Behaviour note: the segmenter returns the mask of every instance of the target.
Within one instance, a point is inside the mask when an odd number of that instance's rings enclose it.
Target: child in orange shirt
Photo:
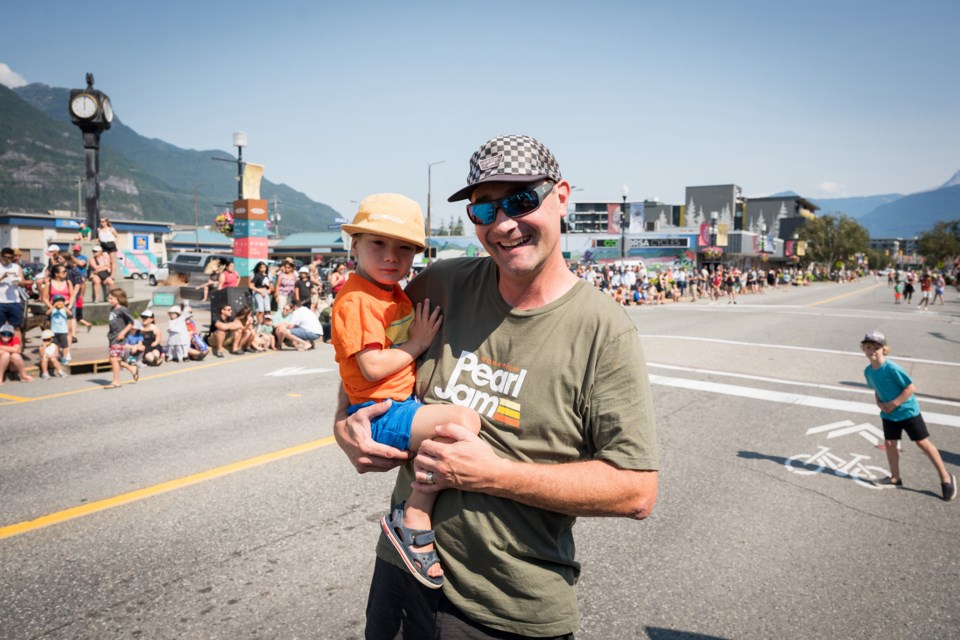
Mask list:
[[[410,271],[414,255],[425,249],[424,225],[420,205],[400,194],[376,194],[363,199],[352,224],[343,225],[343,230],[352,236],[353,250],[358,262],[355,274],[347,279],[335,299],[331,319],[333,343],[344,389],[350,401],[349,414],[369,405],[388,399],[392,401],[390,410],[371,421],[372,437],[378,442],[403,450],[417,451],[421,443],[434,435],[436,426],[447,423],[459,424],[475,433],[480,431],[480,417],[472,410],[454,405],[423,405],[412,396],[416,374],[415,361],[430,345],[438,332],[442,320],[438,308],[429,311],[429,300],[415,307],[398,284]],[[415,490],[407,502],[381,518],[381,527],[414,577],[428,588],[437,589],[443,585],[443,574],[434,548],[431,515],[436,495]]]

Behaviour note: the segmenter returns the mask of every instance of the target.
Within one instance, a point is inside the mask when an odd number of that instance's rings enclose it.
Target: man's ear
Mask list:
[[[571,191],[571,187],[568,181],[562,180],[554,186],[554,190],[557,194],[557,195],[560,202],[565,208],[569,201]]]

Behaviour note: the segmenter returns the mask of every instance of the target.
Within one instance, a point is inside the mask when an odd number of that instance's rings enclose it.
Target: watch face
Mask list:
[[[71,102],[70,106],[73,114],[80,118],[86,119],[91,118],[96,114],[97,108],[97,103],[93,96],[86,94],[78,94]]]
[[[104,98],[102,107],[103,117],[105,121],[109,123],[113,120],[114,116],[114,112],[109,98]]]

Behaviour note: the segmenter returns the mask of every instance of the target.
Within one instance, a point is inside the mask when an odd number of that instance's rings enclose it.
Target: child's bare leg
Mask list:
[[[417,410],[411,427],[410,450],[417,451],[424,440],[433,438],[437,426],[449,423],[459,424],[476,434],[481,430],[479,416],[472,410],[454,405],[427,405]],[[414,490],[406,503],[403,518],[403,525],[411,529],[432,530],[432,510],[438,494],[426,493]],[[428,576],[436,578],[444,574],[438,562],[428,569]],[[421,553],[433,551],[433,544],[413,548],[414,551]],[[450,441],[446,439],[437,439],[443,441]]]
[[[886,448],[885,450],[889,467],[890,467],[891,481],[896,481],[901,480],[899,465],[899,452],[898,447],[899,441],[893,440],[886,440],[885,443]]]
[[[931,443],[930,438],[926,438],[915,443],[927,456],[936,468],[942,483],[950,483],[951,477],[947,471],[937,448]]]

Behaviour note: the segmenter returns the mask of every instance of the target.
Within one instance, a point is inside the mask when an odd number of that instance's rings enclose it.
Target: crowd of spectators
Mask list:
[[[314,349],[318,340],[330,341],[329,318],[335,284],[350,276],[345,265],[326,267],[317,262],[297,268],[291,259],[272,267],[265,262],[257,264],[249,281],[251,306],[221,305],[207,327],[200,322],[186,300],[167,309],[165,328],[150,307],[136,317],[128,312],[126,301],[115,305],[118,289],[112,289],[114,261],[99,245],[94,248],[92,258],[82,255],[82,246],[76,243],[67,254],[59,245],[49,245],[45,262],[21,264],[22,255],[15,249],[3,248],[0,257],[0,384],[8,377],[30,382],[27,331],[37,326],[42,329],[41,344],[34,350],[43,379],[65,374],[72,359],[71,349],[77,342],[78,327],[90,331],[92,324],[82,316],[85,287],[92,286],[95,298],[111,304],[111,321],[120,309],[130,317],[120,333],[119,344],[111,337],[110,358],[129,371],[172,361],[204,360],[207,356],[222,357],[227,349],[232,355],[290,348],[302,351]],[[212,291],[240,286],[240,277],[231,261],[226,261],[212,271],[203,287],[205,301]],[[41,304],[45,312],[36,311]]]
[[[673,302],[706,300],[711,304],[718,304],[722,300],[729,304],[736,304],[740,295],[761,294],[769,290],[785,291],[792,286],[806,286],[813,280],[813,273],[796,267],[754,268],[742,270],[734,266],[714,265],[698,268],[694,266],[667,266],[650,269],[642,262],[635,265],[593,265],[575,264],[571,268],[577,276],[593,285],[622,305],[661,305]]]

